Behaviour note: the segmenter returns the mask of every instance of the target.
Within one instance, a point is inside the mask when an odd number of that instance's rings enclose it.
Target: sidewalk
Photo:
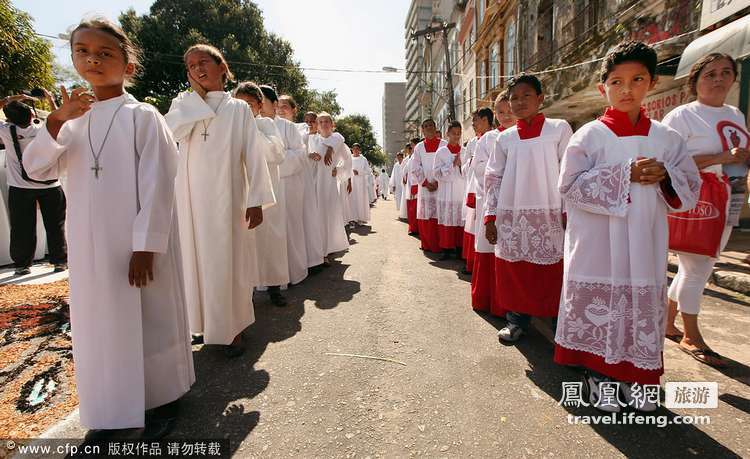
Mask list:
[[[750,255],[750,231],[745,231],[735,228],[724,252],[722,252],[718,263],[715,265],[714,270],[709,282],[720,287],[739,293],[746,295],[750,295],[750,265],[743,260]],[[670,253],[668,271],[675,273],[677,270],[677,258],[674,254]]]

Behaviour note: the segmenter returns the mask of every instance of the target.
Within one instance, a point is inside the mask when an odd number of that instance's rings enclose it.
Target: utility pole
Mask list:
[[[448,40],[448,31],[457,25],[454,23],[449,23],[444,21],[443,22],[412,33],[410,37],[414,40],[421,36],[425,36],[426,40],[431,44],[432,37],[438,33],[442,33],[446,67],[447,69],[446,75],[449,93],[448,98],[450,117],[451,121],[456,120],[452,68],[450,57],[450,50]]]

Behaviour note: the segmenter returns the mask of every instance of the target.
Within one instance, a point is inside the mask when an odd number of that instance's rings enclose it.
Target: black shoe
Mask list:
[[[461,271],[462,274],[467,275],[471,275],[472,273],[473,272],[468,270],[464,267]]]
[[[204,335],[200,334],[194,334],[192,335],[191,336],[191,345],[200,345],[204,344]]]
[[[20,276],[27,275],[31,273],[31,270],[28,268],[17,268],[14,273],[16,276]]]
[[[68,268],[67,264],[63,263],[59,263],[61,264],[56,264],[55,263],[53,272],[56,273],[63,272],[67,270]]]
[[[450,259],[451,258],[450,251],[444,249],[440,258],[441,261],[445,261]]]
[[[142,440],[153,441],[160,440],[171,432],[173,429],[180,411],[180,398],[174,401],[147,411],[145,419],[145,427],[142,436]]]
[[[287,301],[281,293],[277,290],[275,291],[269,291],[270,298],[272,304],[278,307],[283,307],[287,306]]]
[[[240,356],[245,353],[245,348],[241,345],[230,345],[232,344],[224,346],[223,352],[225,356],[230,359],[236,358]]]

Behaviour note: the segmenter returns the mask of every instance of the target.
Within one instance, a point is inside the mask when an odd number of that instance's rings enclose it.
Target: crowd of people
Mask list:
[[[609,106],[603,116],[573,132],[567,121],[544,118],[542,83],[528,73],[512,78],[492,108],[480,108],[472,117],[476,136],[462,146],[462,125],[453,121],[442,140],[432,119],[421,123],[424,140],[414,139],[396,159],[390,178],[383,168],[376,177],[358,145],[348,146],[330,114],[309,112],[296,124],[297,103],[269,86],[244,81],[226,92],[234,77],[220,50],[207,44],[193,45],[183,53],[189,90],[176,95],[166,116],[127,93],[125,87],[138,73],[138,53],[126,34],[108,19],[84,20],[69,36],[74,67],[91,88],[61,89],[62,103],[32,132],[23,131],[23,176],[56,186],[61,175],[66,177],[68,259],[73,346],[81,424],[91,429],[86,439],[163,437],[173,427],[180,400],[195,381],[190,342],[222,346],[227,359],[243,354],[242,331],[254,321],[253,289],[267,292],[273,305],[285,306],[284,290],[330,265],[330,257],[350,247],[346,226],[369,222],[371,202],[393,190],[396,206],[425,251],[464,258],[471,277],[472,308],[507,318],[498,338],[511,343],[521,338],[533,316],[556,320],[555,362],[587,368],[586,385],[595,403],[601,381],[621,381],[626,400],[636,400],[640,385],[657,384],[663,371],[662,352],[664,332],[679,339],[681,348],[698,359],[722,359],[705,344],[696,325],[701,292],[716,256],[680,253],[680,271],[667,296],[668,213],[693,209],[711,173],[723,185],[726,171],[743,180],[747,173],[749,139],[743,114],[723,102],[738,73],[732,57],[713,53],[697,63],[688,80],[698,100],[677,109],[661,123],[649,119],[640,104],[656,83],[657,53],[644,43],[627,42],[611,50],[603,61],[599,89]],[[726,244],[734,219],[729,211],[719,245]],[[20,99],[4,99],[4,108],[23,111]],[[654,410],[653,400],[640,400],[636,409]],[[678,311],[683,315],[684,334],[673,325]]]
[[[514,343],[524,335],[533,317],[548,318],[555,329],[554,362],[586,369],[583,386],[591,404],[604,411],[618,412],[623,406],[599,404],[602,384],[618,384],[626,404],[642,411],[654,411],[659,400],[643,396],[645,387],[658,386],[663,370],[663,338],[675,340],[681,349],[702,363],[718,367],[728,365],[727,360],[710,348],[699,331],[698,317],[703,289],[738,217],[745,198],[750,141],[744,114],[724,102],[737,77],[737,65],[731,56],[714,52],[697,61],[688,78],[688,87],[696,100],[672,110],[662,122],[649,119],[641,103],[657,82],[657,53],[642,42],[624,42],[609,52],[601,64],[599,89],[608,107],[602,116],[573,131],[566,120],[546,118],[540,110],[544,100],[542,84],[536,76],[525,73],[510,79],[504,92],[495,99],[493,109],[481,108],[472,115],[475,137],[461,144],[461,123],[451,122],[444,140],[431,118],[421,122],[423,139],[413,139],[398,156],[390,178],[402,219],[407,221],[409,234],[418,235],[423,251],[465,259],[464,273],[471,275],[471,306],[507,320],[497,334],[501,342]],[[705,209],[692,210],[699,201],[717,208],[713,236],[699,222],[707,219]],[[679,254],[679,271],[667,289],[667,258],[669,249]],[[674,323],[679,311],[683,319],[684,333]],[[693,242],[708,246],[707,251]]]
[[[191,344],[219,345],[228,359],[243,354],[242,333],[254,320],[253,291],[266,291],[275,306],[286,306],[283,291],[330,266],[332,256],[349,249],[347,226],[366,224],[386,174],[377,180],[358,143],[349,147],[329,113],[306,112],[302,123],[294,123],[298,108],[292,96],[278,95],[273,87],[249,82],[233,83],[234,77],[222,53],[210,44],[193,45],[183,53],[189,90],[176,95],[165,117],[152,106],[138,101],[124,89],[137,76],[139,53],[121,28],[105,18],[83,20],[69,35],[74,68],[91,88],[61,89],[61,106],[54,105],[44,123],[32,123],[32,110],[23,103],[29,96],[9,96],[0,102],[9,119],[2,127],[20,135],[17,174],[42,189],[29,191],[27,200],[39,199],[42,206],[63,208],[52,216],[64,248],[66,227],[69,253],[58,256],[57,245],[50,245],[52,260],[63,270],[69,262],[71,324],[81,424],[91,429],[86,440],[113,438],[159,439],[171,430],[178,412],[179,400],[195,381]],[[18,275],[26,273],[34,247],[15,262]],[[29,231],[29,224],[15,226],[15,235]],[[64,176],[65,194],[59,186]]]

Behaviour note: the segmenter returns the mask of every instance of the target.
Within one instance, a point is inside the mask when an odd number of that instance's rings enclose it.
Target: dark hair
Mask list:
[[[396,156],[403,156],[403,152],[398,152],[397,151]]]
[[[458,121],[451,121],[446,132],[449,131],[451,130],[449,129],[457,128],[462,129],[462,124]]]
[[[259,87],[261,91],[263,94],[263,96],[272,102],[278,102],[278,97],[276,92],[274,88],[269,85],[260,85]]]
[[[490,108],[486,107],[485,107],[475,111],[475,115],[480,118],[483,118],[487,120],[489,126],[492,126],[494,121],[494,116],[493,112]]]
[[[131,84],[136,76],[139,75],[142,69],[141,62],[141,51],[139,47],[135,45],[122,28],[109,19],[100,16],[96,16],[87,19],[83,19],[69,34],[69,43],[72,51],[76,32],[82,29],[92,29],[101,31],[113,37],[118,41],[126,63],[134,65],[134,71],[132,75],[126,77],[125,81],[127,86]]]
[[[309,111],[304,114],[304,118],[311,117],[314,119],[317,119],[317,113],[312,111]]]
[[[361,149],[361,145],[358,143],[354,143],[352,146],[352,148],[357,148]]]
[[[424,119],[420,125],[422,128],[425,124],[430,123],[431,123],[436,126],[436,124],[434,120],[430,118],[426,118],[428,119]]]
[[[689,72],[687,84],[690,92],[693,96],[697,96],[697,92],[696,85],[701,73],[708,64],[717,60],[726,59],[730,62],[736,80],[738,72],[738,67],[736,61],[729,55],[725,53],[709,53],[694,63]]]
[[[225,84],[229,81],[234,81],[234,74],[232,73],[226,60],[222,53],[214,46],[206,44],[195,44],[187,49],[183,56],[184,63],[187,64],[187,59],[190,54],[194,52],[202,52],[208,55],[218,64],[224,64],[226,68],[226,73],[222,76],[222,80]]]
[[[33,116],[31,107],[19,101],[12,101],[3,107],[3,111],[8,122],[21,127],[26,127],[32,120]]]
[[[656,77],[656,70],[658,59],[656,51],[651,46],[639,41],[627,41],[619,44],[609,51],[602,62],[600,73],[600,82],[604,83],[615,66],[627,62],[636,62],[640,63],[646,67],[652,79]]]
[[[257,102],[262,103],[263,94],[257,84],[253,82],[247,81],[246,82],[242,82],[236,87],[234,91],[234,95],[245,95],[254,98]]]
[[[285,101],[289,104],[292,109],[297,109],[297,104],[293,97],[289,95],[282,95],[279,97],[279,101]]]
[[[520,84],[526,84],[532,87],[535,91],[537,95],[542,94],[542,85],[539,79],[534,75],[523,73],[510,78],[507,84],[506,90],[510,95],[510,91],[516,86]]]
[[[410,141],[410,146],[411,144],[415,145],[421,142],[423,140],[420,138],[412,138]]]

